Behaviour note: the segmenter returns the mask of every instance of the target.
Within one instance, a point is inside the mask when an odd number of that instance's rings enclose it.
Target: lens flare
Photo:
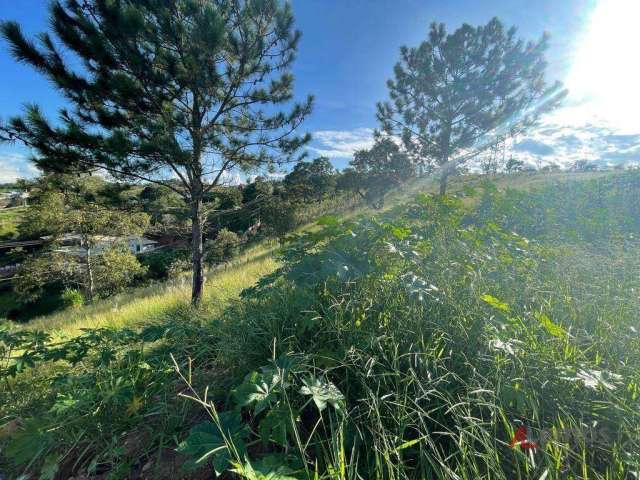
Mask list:
[[[619,129],[636,129],[640,123],[638,116],[640,105],[640,61],[638,51],[640,44],[640,30],[637,24],[640,19],[640,0],[600,0],[596,5],[580,40],[566,84],[569,89],[571,98],[577,103],[586,104],[591,112]]]

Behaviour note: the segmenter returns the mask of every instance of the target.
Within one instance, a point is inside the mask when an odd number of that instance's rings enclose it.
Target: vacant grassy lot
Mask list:
[[[593,174],[582,177],[525,175],[510,179],[517,189],[504,189],[506,177],[491,185],[480,178],[453,187],[456,195],[444,199],[417,191],[431,189],[430,184],[415,185],[389,202],[386,211],[373,218],[365,208],[361,217],[323,217],[318,227],[304,229],[276,260],[270,246],[258,246],[226,271],[214,272],[207,284],[207,299],[201,312],[188,308],[186,285],[159,285],[70,313],[40,318],[26,329],[3,331],[0,403],[3,472],[58,478],[85,475],[94,478],[210,478],[217,470],[222,478],[441,479],[628,479],[640,470],[640,345],[637,313],[640,309],[640,175],[633,173],[611,175]]]

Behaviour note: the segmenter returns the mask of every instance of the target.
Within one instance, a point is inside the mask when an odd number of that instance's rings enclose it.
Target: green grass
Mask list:
[[[14,207],[12,208],[8,208],[0,209],[0,239],[9,240],[15,236],[17,232],[17,228],[21,220],[21,218],[27,207]]]
[[[212,468],[233,468],[239,478],[296,478],[343,479],[616,479],[631,478],[640,468],[640,347],[637,320],[640,285],[640,175],[613,174],[497,176],[497,190],[478,177],[454,181],[450,190],[459,197],[444,199],[416,193],[433,191],[433,181],[422,180],[389,197],[385,210],[372,219],[371,210],[356,205],[341,218],[325,219],[325,227],[306,227],[277,261],[272,255],[273,245],[258,245],[226,270],[210,273],[202,311],[188,308],[188,282],[149,287],[86,307],[38,319],[25,330],[3,333],[24,368],[0,387],[0,444],[4,447],[0,470],[35,475],[50,470],[62,478],[83,474],[119,478],[198,478],[212,475]],[[522,420],[544,447],[533,452],[507,446]],[[0,372],[9,372],[14,360],[0,360]],[[82,333],[84,327],[110,328]],[[50,339],[34,329],[50,331]]]
[[[190,298],[190,276],[185,275],[172,281],[138,289],[76,309],[70,309],[51,315],[35,318],[26,325],[29,329],[50,331],[57,336],[68,337],[78,335],[85,328],[112,328],[135,327],[161,320],[168,311],[188,306]],[[274,243],[267,242],[249,249],[222,269],[211,272],[207,275],[203,298],[203,311],[211,315],[217,315],[244,289],[250,287],[261,277],[272,272],[277,266],[277,261],[273,258]]]

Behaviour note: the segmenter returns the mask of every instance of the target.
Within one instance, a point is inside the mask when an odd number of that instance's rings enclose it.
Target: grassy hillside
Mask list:
[[[22,215],[27,207],[14,207],[12,208],[8,208],[0,209],[0,239],[5,240],[10,240],[17,232],[17,228],[21,220]]]
[[[527,175],[497,179],[498,186],[513,185],[519,189],[503,191],[476,179],[454,185],[455,198],[442,199],[428,195],[431,183],[417,184],[388,200],[386,211],[373,218],[365,208],[344,218],[324,217],[318,227],[305,229],[276,261],[269,246],[258,247],[226,271],[214,273],[208,282],[206,307],[197,313],[188,307],[184,285],[168,285],[135,292],[76,312],[41,318],[27,329],[3,331],[0,357],[1,472],[59,478],[81,475],[97,478],[211,478],[214,469],[227,478],[505,478],[633,478],[640,451],[640,348],[637,320],[640,285],[640,178],[639,174],[597,175]],[[525,443],[508,447],[520,426],[526,427],[531,450]],[[539,185],[532,193],[521,189]]]
[[[177,309],[188,309],[190,301],[190,278],[187,274],[175,280],[138,289],[89,305],[37,318],[28,323],[26,327],[30,329],[40,329],[52,332],[59,336],[75,336],[85,328],[113,328],[134,327],[154,322],[165,317],[166,312]],[[266,242],[250,248],[223,268],[210,272],[205,285],[202,312],[212,315],[219,314],[228,304],[232,298],[236,298],[241,291],[255,283],[258,278],[271,272],[278,266],[273,254],[277,244],[270,242]]]

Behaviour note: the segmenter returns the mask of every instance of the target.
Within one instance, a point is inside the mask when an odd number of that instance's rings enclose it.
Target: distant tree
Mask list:
[[[282,239],[295,228],[300,225],[299,204],[293,201],[274,196],[267,200],[260,210],[260,214],[261,220],[264,226],[262,230],[266,235],[280,239]]]
[[[581,172],[592,171],[597,170],[597,166],[595,163],[587,161],[588,160],[577,160],[571,167],[572,170],[577,172]]]
[[[191,232],[190,223],[190,212],[181,195],[170,189],[162,185],[152,184],[148,184],[140,191],[138,199],[140,208],[146,213],[150,215],[150,231],[156,235],[166,236],[179,239],[188,238]]]
[[[273,193],[273,184],[262,176],[258,176],[250,183],[245,186],[242,191],[242,200],[244,204],[248,204],[260,199],[261,198],[269,198]]]
[[[510,174],[516,172],[523,171],[525,165],[523,161],[516,159],[512,156],[507,161],[505,165],[505,171]]]
[[[15,283],[15,290],[26,299],[32,299],[38,296],[44,286],[61,280],[67,288],[82,288],[89,303],[97,293],[110,294],[127,285],[145,272],[125,243],[128,235],[142,235],[148,225],[149,217],[143,213],[133,213],[125,214],[121,211],[110,209],[95,203],[89,203],[82,195],[52,191],[41,197],[39,202],[28,207],[25,220],[35,232],[48,231],[49,246],[25,261],[18,270]],[[61,244],[73,239],[75,245],[65,250]]]
[[[478,154],[482,171],[486,175],[492,174],[496,175],[501,166],[505,166],[506,162],[505,158],[506,154],[506,139],[503,137],[496,141],[488,148]]]
[[[415,175],[415,167],[409,156],[392,140],[386,137],[379,137],[369,150],[360,150],[355,153],[349,168],[344,171],[338,181],[338,188],[342,190],[350,190],[355,192],[371,205],[376,208],[381,208],[384,203],[384,196],[391,189],[407,181]]]
[[[50,24],[65,54],[74,53],[75,59],[67,61],[49,33],[42,34],[37,44],[25,38],[17,22],[2,22],[1,30],[17,60],[31,65],[48,78],[74,108],[61,110],[58,124],[50,124],[37,106],[29,106],[23,118],[13,118],[4,129],[5,135],[21,140],[39,152],[37,163],[41,168],[57,170],[105,170],[114,176],[162,184],[179,194],[189,208],[192,227],[192,301],[196,306],[201,299],[203,282],[203,225],[207,216],[203,198],[234,169],[259,170],[280,161],[293,161],[295,152],[310,139],[308,135],[300,137],[292,134],[311,111],[312,97],[285,112],[278,109],[293,98],[293,77],[289,70],[294,60],[300,33],[294,30],[290,3],[277,0],[116,0],[69,0],[52,2]]]
[[[401,137],[407,151],[420,161],[433,163],[441,168],[440,193],[445,194],[449,176],[456,164],[463,163],[494,144],[532,124],[541,113],[557,105],[562,95],[557,84],[551,88],[546,87],[544,78],[546,67],[544,56],[548,44],[546,35],[536,43],[527,43],[517,38],[515,27],[507,30],[499,20],[494,18],[487,25],[476,27],[465,24],[450,35],[446,33],[444,24],[432,24],[427,39],[416,48],[401,47],[401,61],[395,66],[394,79],[388,81],[390,101],[378,104],[377,116],[384,132]]]
[[[542,172],[557,172],[561,170],[561,166],[555,163],[550,163],[546,165],[539,169]]]
[[[336,186],[336,171],[327,157],[319,157],[310,162],[301,162],[296,165],[290,173],[285,176],[284,183],[288,195],[295,197],[301,198],[305,201],[316,200],[320,200],[334,191]]]

